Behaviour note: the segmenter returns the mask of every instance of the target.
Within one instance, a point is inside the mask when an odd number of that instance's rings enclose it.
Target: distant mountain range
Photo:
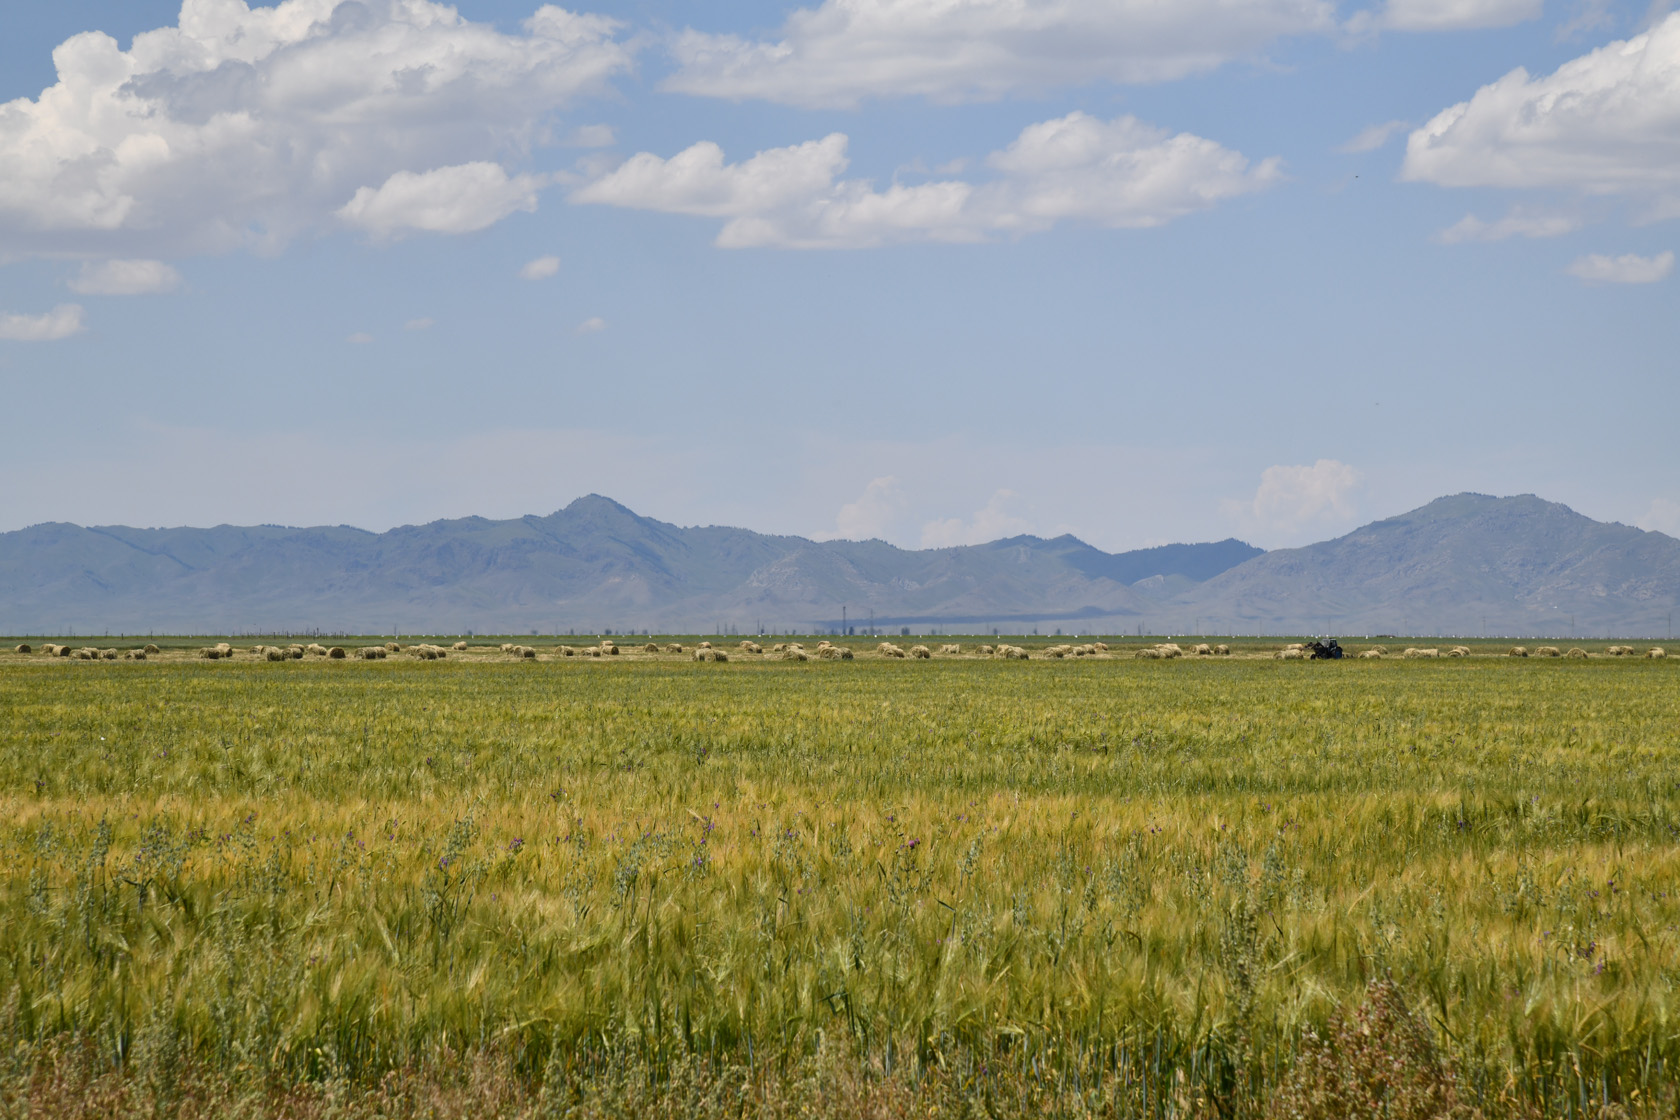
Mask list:
[[[857,628],[947,632],[1352,633],[1664,635],[1680,594],[1680,540],[1622,525],[1600,523],[1529,495],[1504,499],[1463,493],[1320,544],[1266,553],[1235,539],[1110,554],[1074,538],[1019,536],[975,546],[909,551],[878,541],[818,541],[721,527],[684,528],[640,516],[606,497],[585,496],[553,515],[502,521],[468,518],[372,533],[352,528],[239,527],[152,529],[44,524],[0,535],[0,632],[19,634],[297,632],[432,633],[699,632]]]

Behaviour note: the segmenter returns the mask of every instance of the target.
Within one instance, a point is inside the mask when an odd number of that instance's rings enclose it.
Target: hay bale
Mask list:
[[[216,660],[221,658],[221,651],[213,647],[203,647],[198,652],[198,656],[203,659]]]
[[[267,661],[272,662],[286,661],[291,659],[289,652],[276,647],[271,647],[265,650],[265,657]]]
[[[1145,647],[1135,651],[1133,655],[1135,659],[1143,659],[1158,660],[1163,658],[1163,654],[1158,647]]]
[[[366,660],[373,660],[384,659],[387,655],[387,650],[382,646],[371,646],[358,649],[357,656]]]
[[[318,656],[323,657],[327,655],[327,648],[317,643],[312,643],[306,647],[306,652],[311,656]]]
[[[1211,656],[1213,653],[1212,647],[1208,644],[1204,643],[1198,643],[1192,647],[1190,652],[1196,656]]]
[[[1357,656],[1361,659],[1382,659],[1384,655],[1379,649],[1370,649],[1362,652]]]
[[[684,647],[678,643],[669,643],[664,648],[664,652],[678,654],[684,653]]]
[[[31,646],[25,643],[26,644],[20,644],[15,647],[15,652],[21,654],[29,654],[33,652]]]
[[[1632,656],[1636,652],[1635,647],[1628,645],[1612,645],[1607,647],[1606,652],[1609,656],[1618,657]]]
[[[948,643],[941,645],[939,652],[942,656],[960,655],[962,651],[960,644],[954,644]]]
[[[1275,658],[1281,660],[1306,660],[1306,655],[1302,648],[1296,647],[1287,647],[1275,653]]]
[[[1231,647],[1227,644],[1218,644],[1214,646],[1214,654],[1217,656],[1228,656],[1231,652]]]
[[[760,644],[750,640],[744,640],[740,642],[740,649],[746,652],[754,654],[763,654],[763,649]]]
[[[95,660],[98,656],[98,651],[93,649],[85,648],[80,648],[75,651],[74,655],[75,659],[82,660]]]
[[[1469,657],[1471,652],[1468,647],[1460,646],[1455,646],[1445,651],[1444,656],[1451,658],[1460,658]]]
[[[303,647],[294,645],[286,648],[286,652],[291,659],[302,660],[305,656],[305,651]]]
[[[991,655],[995,653],[996,647],[990,644],[982,644],[977,648],[977,652],[983,655]]]
[[[1562,652],[1558,647],[1546,646],[1535,647],[1534,654],[1535,657],[1553,658],[1562,657]]]
[[[708,641],[701,641],[698,645],[697,649],[712,649],[712,643]],[[779,649],[784,647],[778,647]]]
[[[105,660],[118,660],[122,656],[120,651],[114,648],[110,648],[99,651],[100,657]]]
[[[1661,647],[1650,647],[1644,656],[1648,659],[1666,659],[1666,650]]]
[[[1030,654],[1025,648],[1012,645],[1004,645],[999,647],[999,652],[1004,659],[1025,660],[1030,659]]]
[[[794,644],[784,651],[780,656],[782,660],[793,661],[805,661],[809,659],[809,655],[801,648]]]
[[[1163,643],[1156,647],[1161,653],[1163,658],[1168,659],[1174,659],[1183,656],[1184,651],[1181,647],[1174,643]]]
[[[1507,657],[1525,658],[1529,656],[1529,650],[1523,646],[1512,646],[1507,652]]]
[[[1440,652],[1438,648],[1414,648],[1407,648],[1402,656],[1408,659],[1433,659],[1440,657]]]
[[[932,655],[931,650],[926,645],[914,645],[909,651],[909,656],[914,659],[931,659]]]
[[[143,661],[147,659],[147,655],[144,648],[124,651],[123,656],[125,659]]]
[[[1568,650],[1565,656],[1569,659],[1587,659],[1588,655],[1586,651],[1578,647],[1574,647]]]
[[[500,651],[506,653],[511,653],[515,647],[513,643],[502,643],[500,646]]]
[[[906,650],[891,643],[884,642],[879,644],[878,651],[881,655],[888,658],[903,659],[907,657]]]
[[[728,655],[724,650],[712,648],[708,643],[702,643],[701,647],[695,649],[694,660],[709,662],[728,662]]]
[[[559,656],[566,657],[572,657],[577,655],[577,651],[573,647],[563,646],[555,647],[554,653]]]
[[[1074,649],[1073,645],[1065,644],[1061,644],[1047,647],[1042,651],[1044,656],[1053,659],[1062,659],[1072,654]]]
[[[607,640],[603,640],[598,647],[600,656],[618,656],[620,651],[614,642]]]
[[[456,652],[463,652],[467,651],[469,647],[467,641],[457,641],[451,648]]]
[[[820,659],[829,660],[854,660],[854,655],[851,649],[825,643],[817,649],[817,655]]]
[[[1100,652],[1107,652],[1109,648],[1107,644],[1099,641],[1091,644]]]
[[[327,651],[327,657],[330,659],[346,659],[346,650],[342,647],[330,647]]]
[[[391,641],[384,644],[384,647],[388,653],[401,652],[403,648],[397,641]]]
[[[222,658],[231,658],[234,652],[233,647],[228,643],[222,642],[216,644],[215,648],[219,651]]]

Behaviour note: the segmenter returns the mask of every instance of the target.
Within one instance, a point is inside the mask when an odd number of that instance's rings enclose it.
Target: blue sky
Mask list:
[[[65,0],[0,9],[0,383],[10,420],[0,456],[0,531],[46,520],[163,525],[238,522],[397,524],[451,516],[543,514],[593,490],[666,520],[930,546],[1067,530],[1109,549],[1237,534],[1269,548],[1318,539],[1454,491],[1535,492],[1595,516],[1680,533],[1674,253],[1680,206],[1680,16],[1659,5],[1543,0],[821,0],[813,5],[622,2],[569,10],[501,0],[295,0],[267,9],[229,0]]]

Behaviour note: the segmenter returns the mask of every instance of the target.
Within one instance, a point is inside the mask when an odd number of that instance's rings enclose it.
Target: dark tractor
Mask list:
[[[1304,651],[1312,660],[1323,660],[1342,659],[1344,655],[1343,649],[1334,638],[1326,638],[1317,640],[1305,646]]]

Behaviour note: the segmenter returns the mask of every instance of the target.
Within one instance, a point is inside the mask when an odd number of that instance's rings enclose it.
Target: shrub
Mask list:
[[[1309,1030],[1305,1035],[1293,1069],[1266,1109],[1266,1116],[1274,1120],[1440,1120],[1472,1117],[1474,1111],[1460,1099],[1456,1075],[1438,1051],[1428,1022],[1408,1008],[1396,983],[1386,978],[1372,984],[1351,1019],[1339,1010],[1330,1018],[1324,1038]]]

